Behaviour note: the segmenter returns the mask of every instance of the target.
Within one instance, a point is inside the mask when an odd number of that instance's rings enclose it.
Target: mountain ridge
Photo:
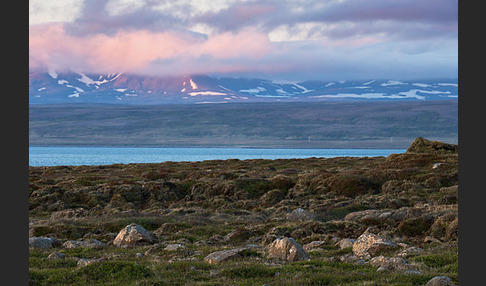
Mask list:
[[[274,81],[265,79],[251,78],[213,77],[207,75],[165,76],[150,76],[122,73],[101,74],[95,73],[69,72],[57,72],[53,69],[46,72],[33,71],[29,72],[29,104],[88,103],[139,104],[186,104],[249,102],[310,102],[363,100],[367,101],[380,100],[431,100],[458,99],[458,84],[457,80],[438,79],[434,80],[373,80],[337,81],[311,80],[291,82]]]

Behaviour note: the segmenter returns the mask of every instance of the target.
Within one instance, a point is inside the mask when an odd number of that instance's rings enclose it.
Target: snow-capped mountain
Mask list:
[[[196,104],[209,103],[295,101],[375,100],[421,100],[458,99],[458,80],[434,80],[412,81],[385,80],[349,81],[324,81],[278,82],[260,79],[240,78],[219,78],[202,75],[196,75],[180,77],[163,77],[136,75],[120,73],[104,74],[92,74],[77,72],[59,73],[53,70],[46,72],[29,72],[29,104],[73,103],[77,102],[92,103],[145,104],[149,103],[160,104],[169,104],[192,103]]]

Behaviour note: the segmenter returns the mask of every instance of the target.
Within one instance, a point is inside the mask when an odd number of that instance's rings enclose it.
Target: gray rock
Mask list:
[[[268,253],[267,258],[275,258],[288,261],[290,262],[294,261],[307,260],[311,258],[305,251],[302,246],[298,243],[292,238],[286,237],[278,238],[274,240],[268,249]]]
[[[450,277],[444,276],[436,276],[429,280],[425,285],[426,286],[453,286],[455,285]]]
[[[357,256],[361,258],[368,259],[372,257],[376,256],[382,253],[399,248],[396,243],[381,236],[371,233],[365,232],[354,242],[353,247],[353,253]]]
[[[234,259],[241,258],[244,251],[252,249],[257,249],[261,247],[257,245],[250,244],[240,248],[225,250],[214,252],[205,257],[204,260],[205,261],[211,264],[217,264],[226,261]]]
[[[30,237],[29,240],[29,248],[45,249],[49,249],[53,247],[53,243],[51,238],[45,237]]]
[[[182,244],[177,243],[175,244],[169,244],[163,249],[169,251],[185,250],[187,248]]]
[[[150,232],[145,229],[141,226],[134,223],[128,225],[118,233],[113,242],[114,245],[120,247],[125,246],[129,246],[146,245],[154,243],[155,239],[154,235]]]

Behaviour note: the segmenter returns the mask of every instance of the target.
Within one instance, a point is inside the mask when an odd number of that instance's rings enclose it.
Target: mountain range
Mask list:
[[[216,103],[251,102],[312,102],[333,101],[420,100],[435,100],[458,99],[458,81],[449,79],[419,80],[383,80],[337,81],[313,80],[294,82],[281,82],[264,79],[250,78],[213,77],[206,75],[192,75],[176,77],[149,76],[121,73],[102,74],[75,72],[57,72],[53,69],[46,72],[29,71],[29,104],[92,103],[127,104],[193,104]]]

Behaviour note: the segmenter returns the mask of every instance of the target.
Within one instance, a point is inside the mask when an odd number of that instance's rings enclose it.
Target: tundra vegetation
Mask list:
[[[291,285],[424,285],[434,277],[447,276],[448,285],[458,284],[458,146],[418,137],[405,152],[384,157],[353,157],[259,160],[220,160],[196,162],[166,162],[154,164],[122,164],[90,166],[29,167],[29,280],[31,285]]]

